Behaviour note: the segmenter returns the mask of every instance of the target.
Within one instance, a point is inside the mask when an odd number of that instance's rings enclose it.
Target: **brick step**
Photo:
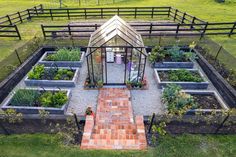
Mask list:
[[[115,125],[117,124],[98,124],[93,128],[96,129],[135,129],[138,127],[134,124],[131,124],[127,125],[119,124]]]

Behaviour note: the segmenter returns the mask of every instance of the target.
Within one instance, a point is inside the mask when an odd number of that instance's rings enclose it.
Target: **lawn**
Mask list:
[[[114,5],[112,0],[100,0],[100,6],[163,6],[172,6],[181,10],[187,12],[200,18],[204,20],[220,22],[225,21],[235,21],[236,13],[235,11],[236,7],[236,0],[228,0],[224,3],[218,3],[213,0],[158,0],[114,0]],[[42,24],[46,24],[50,25],[55,24],[66,24],[69,22],[67,19],[63,19],[51,21],[50,19],[36,19],[31,22],[27,22],[23,24],[19,24],[19,29],[22,36],[22,41],[15,39],[4,38],[0,38],[0,49],[1,53],[0,57],[0,61],[13,53],[15,49],[16,49],[34,37],[34,35],[42,36],[40,25]],[[54,8],[60,6],[57,4],[58,0],[0,0],[0,16],[15,12],[21,10],[40,4],[42,4],[47,8],[52,7]],[[212,39],[220,44],[233,55],[236,56],[236,34],[230,38],[226,36],[211,36]],[[81,0],[82,7],[96,7],[97,0]],[[65,5],[69,7],[79,7],[79,0],[64,0]]]
[[[209,135],[205,136],[201,135],[183,135],[174,137],[168,136],[163,137],[165,138],[158,139],[159,145],[154,148],[150,148],[146,151],[120,151],[84,150],[80,150],[79,147],[74,145],[68,146],[63,145],[57,136],[53,135],[41,134],[36,134],[34,135],[22,135],[0,136],[0,147],[1,157],[38,157],[36,156],[45,157],[73,157],[77,156],[84,157],[96,157],[100,156],[105,157],[113,157],[117,156],[128,157],[152,157],[153,156],[164,157],[222,157],[220,156],[233,157],[236,153],[236,135]]]

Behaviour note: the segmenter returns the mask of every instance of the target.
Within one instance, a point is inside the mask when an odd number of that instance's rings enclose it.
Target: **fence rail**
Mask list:
[[[19,11],[15,13],[10,14],[0,17],[0,38],[3,37],[16,37],[20,39],[21,41],[21,37],[16,24],[23,23],[23,22],[28,20],[43,12],[43,4],[36,6],[32,8],[21,11]]]
[[[92,18],[96,17],[103,18],[116,15],[116,14],[120,16],[132,17],[136,18],[140,16],[146,16],[150,17],[159,16],[169,16],[171,7],[108,7],[104,8],[72,8],[52,9],[43,9],[43,14],[41,14],[37,15],[37,18],[51,18],[52,20],[57,17],[65,17],[69,19],[74,17],[87,19],[92,17]]]
[[[199,36],[203,37],[205,35],[226,35],[230,36],[236,34],[236,32],[234,32],[235,28],[235,24],[234,22],[222,23],[191,23],[189,24],[185,23],[179,24],[181,23],[155,23],[152,22],[148,23],[134,23],[136,24],[131,23],[129,24],[133,27],[143,36],[176,36],[174,37],[183,36]],[[45,39],[46,38],[67,37],[90,37],[90,36],[97,28],[101,26],[101,24],[93,23],[95,24],[87,24],[59,25],[41,25],[42,31]]]
[[[19,38],[19,40],[21,40],[21,36],[19,32],[18,27],[15,25],[0,25],[0,38],[3,37],[10,37]]]

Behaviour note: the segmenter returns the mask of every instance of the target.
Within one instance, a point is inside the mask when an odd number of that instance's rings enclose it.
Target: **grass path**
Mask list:
[[[150,148],[146,151],[118,151],[84,150],[80,150],[78,146],[63,146],[57,136],[53,135],[41,134],[36,134],[34,135],[22,135],[0,136],[0,147],[1,157],[53,157],[77,157],[75,156],[84,157],[116,157],[120,156],[125,157],[183,157],[223,157],[221,156],[229,157],[233,157],[236,153],[236,135],[209,135],[205,136],[201,135],[184,135],[173,137],[167,136],[158,140],[159,144],[156,148]]]

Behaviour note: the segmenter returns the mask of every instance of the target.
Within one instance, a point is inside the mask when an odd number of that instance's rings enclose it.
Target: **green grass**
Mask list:
[[[116,157],[120,156],[125,157],[183,157],[223,157],[221,156],[229,157],[233,157],[236,153],[236,135],[209,135],[205,136],[201,135],[184,135],[173,137],[167,136],[158,140],[159,144],[156,148],[150,148],[146,151],[113,151],[91,150],[80,150],[78,146],[73,145],[69,146],[65,146],[61,144],[60,140],[55,135],[39,134],[33,135],[22,135],[0,136],[0,147],[1,157],[53,157],[73,157],[77,156],[82,157]]]
[[[226,21],[235,21],[236,13],[235,11],[236,7],[236,0],[228,0],[224,3],[218,3],[213,0],[157,0],[115,0],[115,3],[113,5],[113,0],[100,0],[100,6],[171,6],[179,9],[195,16],[204,20],[211,21],[219,22]],[[20,47],[35,36],[35,35],[42,36],[42,32],[40,26],[42,24],[54,25],[61,24],[67,24],[72,21],[78,21],[78,19],[72,19],[70,22],[66,19],[55,19],[53,22],[49,19],[33,19],[33,22],[27,22],[18,25],[20,32],[22,36],[22,41],[17,40],[19,39],[0,38],[0,52],[1,50],[0,61],[1,61],[14,53],[14,50]],[[47,8],[55,8],[60,6],[57,4],[58,0],[4,0],[0,0],[0,16],[4,15],[28,8],[39,4],[43,4]],[[230,38],[226,36],[211,36],[211,40],[212,39],[222,45],[228,51],[234,56],[236,56],[236,34]],[[81,7],[96,7],[97,0],[81,0]],[[65,5],[68,7],[79,7],[78,0],[64,0]],[[88,43],[84,43],[85,47]],[[8,62],[5,60],[4,64]],[[195,40],[194,38],[190,40]],[[2,78],[6,77],[4,75]],[[156,18],[152,20],[156,20]]]

